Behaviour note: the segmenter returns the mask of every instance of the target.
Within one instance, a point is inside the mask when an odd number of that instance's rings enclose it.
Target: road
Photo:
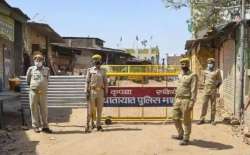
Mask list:
[[[250,147],[242,142],[241,138],[236,136],[232,129],[232,127],[224,124],[219,124],[215,126],[208,124],[199,126],[194,123],[192,130],[191,141],[190,146],[180,146],[178,141],[171,139],[171,135],[177,133],[172,123],[168,123],[166,124],[161,122],[153,123],[120,123],[109,126],[104,126],[104,132],[97,132],[95,131],[89,134],[83,134],[83,119],[84,114],[82,109],[77,109],[70,111],[62,109],[58,111],[50,111],[50,118],[53,114],[53,119],[50,120],[58,123],[49,123],[54,132],[54,134],[49,135],[41,133],[36,135],[32,130],[24,131],[19,130],[10,132],[13,137],[14,141],[2,148],[9,153],[3,151],[0,155],[22,155],[56,155],[54,154],[63,155],[141,155],[201,155],[250,155]]]
[[[21,121],[13,119],[18,117],[14,116],[9,118],[9,122],[12,126],[12,129],[8,132],[2,131],[0,129],[0,154],[3,155],[167,155],[240,155],[250,155],[250,146],[244,143],[238,133],[234,131],[236,128],[219,122],[215,127],[209,124],[199,126],[195,123],[200,113],[199,99],[194,109],[194,118],[190,145],[186,146],[180,146],[178,141],[171,139],[171,135],[176,134],[176,130],[171,122],[158,122],[136,123],[115,123],[108,126],[104,124],[104,132],[99,132],[95,131],[89,134],[85,134],[83,131],[86,120],[86,112],[82,109],[49,109],[49,115],[50,127],[54,132],[53,134],[35,133],[31,130],[20,130],[20,127],[13,127]],[[145,109],[145,115],[158,115],[163,116],[166,114],[165,109],[159,108]],[[128,108],[126,109],[122,109],[121,114],[140,115],[140,109]],[[104,114],[111,113],[115,114],[117,110],[110,110],[105,109]],[[216,119],[220,121],[222,118]]]

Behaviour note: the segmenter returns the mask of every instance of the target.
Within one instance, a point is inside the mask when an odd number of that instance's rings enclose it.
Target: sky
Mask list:
[[[190,17],[189,9],[185,8],[180,10],[169,9],[165,8],[162,0],[6,0],[11,6],[18,7],[31,18],[32,21],[47,23],[57,32],[62,36],[88,37],[97,37],[103,39],[106,47],[115,48],[133,48],[142,47],[140,40],[148,40],[147,47],[159,45],[161,57],[164,57],[166,53],[172,54],[180,54],[184,53],[184,49],[185,41],[191,38],[191,34],[188,30],[186,22]],[[136,35],[139,39],[139,42],[136,41]]]

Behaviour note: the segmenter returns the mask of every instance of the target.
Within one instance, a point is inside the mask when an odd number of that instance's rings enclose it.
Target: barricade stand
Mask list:
[[[179,66],[147,65],[107,65],[102,67],[107,68],[107,74],[108,78],[115,78],[116,86],[109,86],[109,90],[108,97],[105,102],[104,107],[110,107],[117,108],[117,114],[111,116],[109,115],[102,118],[104,120],[110,119],[113,121],[164,121],[169,120],[168,115],[168,108],[172,106],[174,100],[175,92],[175,85],[169,87],[168,82],[169,77],[177,78],[179,71]],[[166,109],[164,116],[145,116],[145,107],[162,107]],[[121,111],[123,107],[135,107],[141,109],[140,116],[122,116]],[[162,79],[166,81],[166,84],[163,83],[160,87],[151,87],[153,86],[148,87],[144,85],[145,80],[150,80],[155,78],[152,77],[156,77],[156,82],[157,80],[161,81]],[[131,87],[125,86],[121,84],[121,80],[125,79],[130,80],[141,80],[142,84],[135,87]],[[130,104],[129,100],[135,104]],[[150,94],[155,95],[150,97]],[[154,102],[155,106],[152,104]],[[132,92],[136,94],[132,94]],[[154,96],[158,95],[158,97]]]

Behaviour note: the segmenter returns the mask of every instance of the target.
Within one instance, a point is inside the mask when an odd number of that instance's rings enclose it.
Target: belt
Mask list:
[[[208,88],[212,89],[216,89],[216,86],[211,84],[206,84],[205,87]]]
[[[45,92],[41,90],[32,89],[36,94],[41,94]]]
[[[102,90],[104,88],[101,87],[91,86],[91,89],[98,91]]]
[[[191,97],[189,96],[178,96],[175,98],[182,99],[191,99]]]

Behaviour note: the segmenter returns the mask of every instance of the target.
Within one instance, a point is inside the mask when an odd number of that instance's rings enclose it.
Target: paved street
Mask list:
[[[56,154],[65,155],[89,155],[93,154],[98,155],[160,155],[200,155],[201,153],[204,155],[249,155],[250,147],[242,142],[242,139],[233,132],[231,126],[225,125],[220,123],[216,127],[209,124],[201,126],[193,125],[193,129],[191,137],[191,144],[188,146],[179,146],[178,141],[170,139],[172,134],[176,134],[176,131],[172,123],[165,124],[161,122],[153,123],[116,123],[110,126],[104,126],[104,132],[97,132],[95,131],[89,134],[84,134],[83,129],[84,119],[82,119],[84,115],[82,109],[68,110],[70,109],[59,109],[50,112],[51,127],[55,133],[51,135],[47,135],[42,133],[36,135],[32,130],[24,131],[16,131],[10,132],[10,135],[16,138],[15,142],[7,145],[2,149],[1,155],[25,154],[30,155],[52,155]],[[196,104],[195,113],[199,113],[200,106]],[[9,153],[4,152],[3,150],[9,150]]]

